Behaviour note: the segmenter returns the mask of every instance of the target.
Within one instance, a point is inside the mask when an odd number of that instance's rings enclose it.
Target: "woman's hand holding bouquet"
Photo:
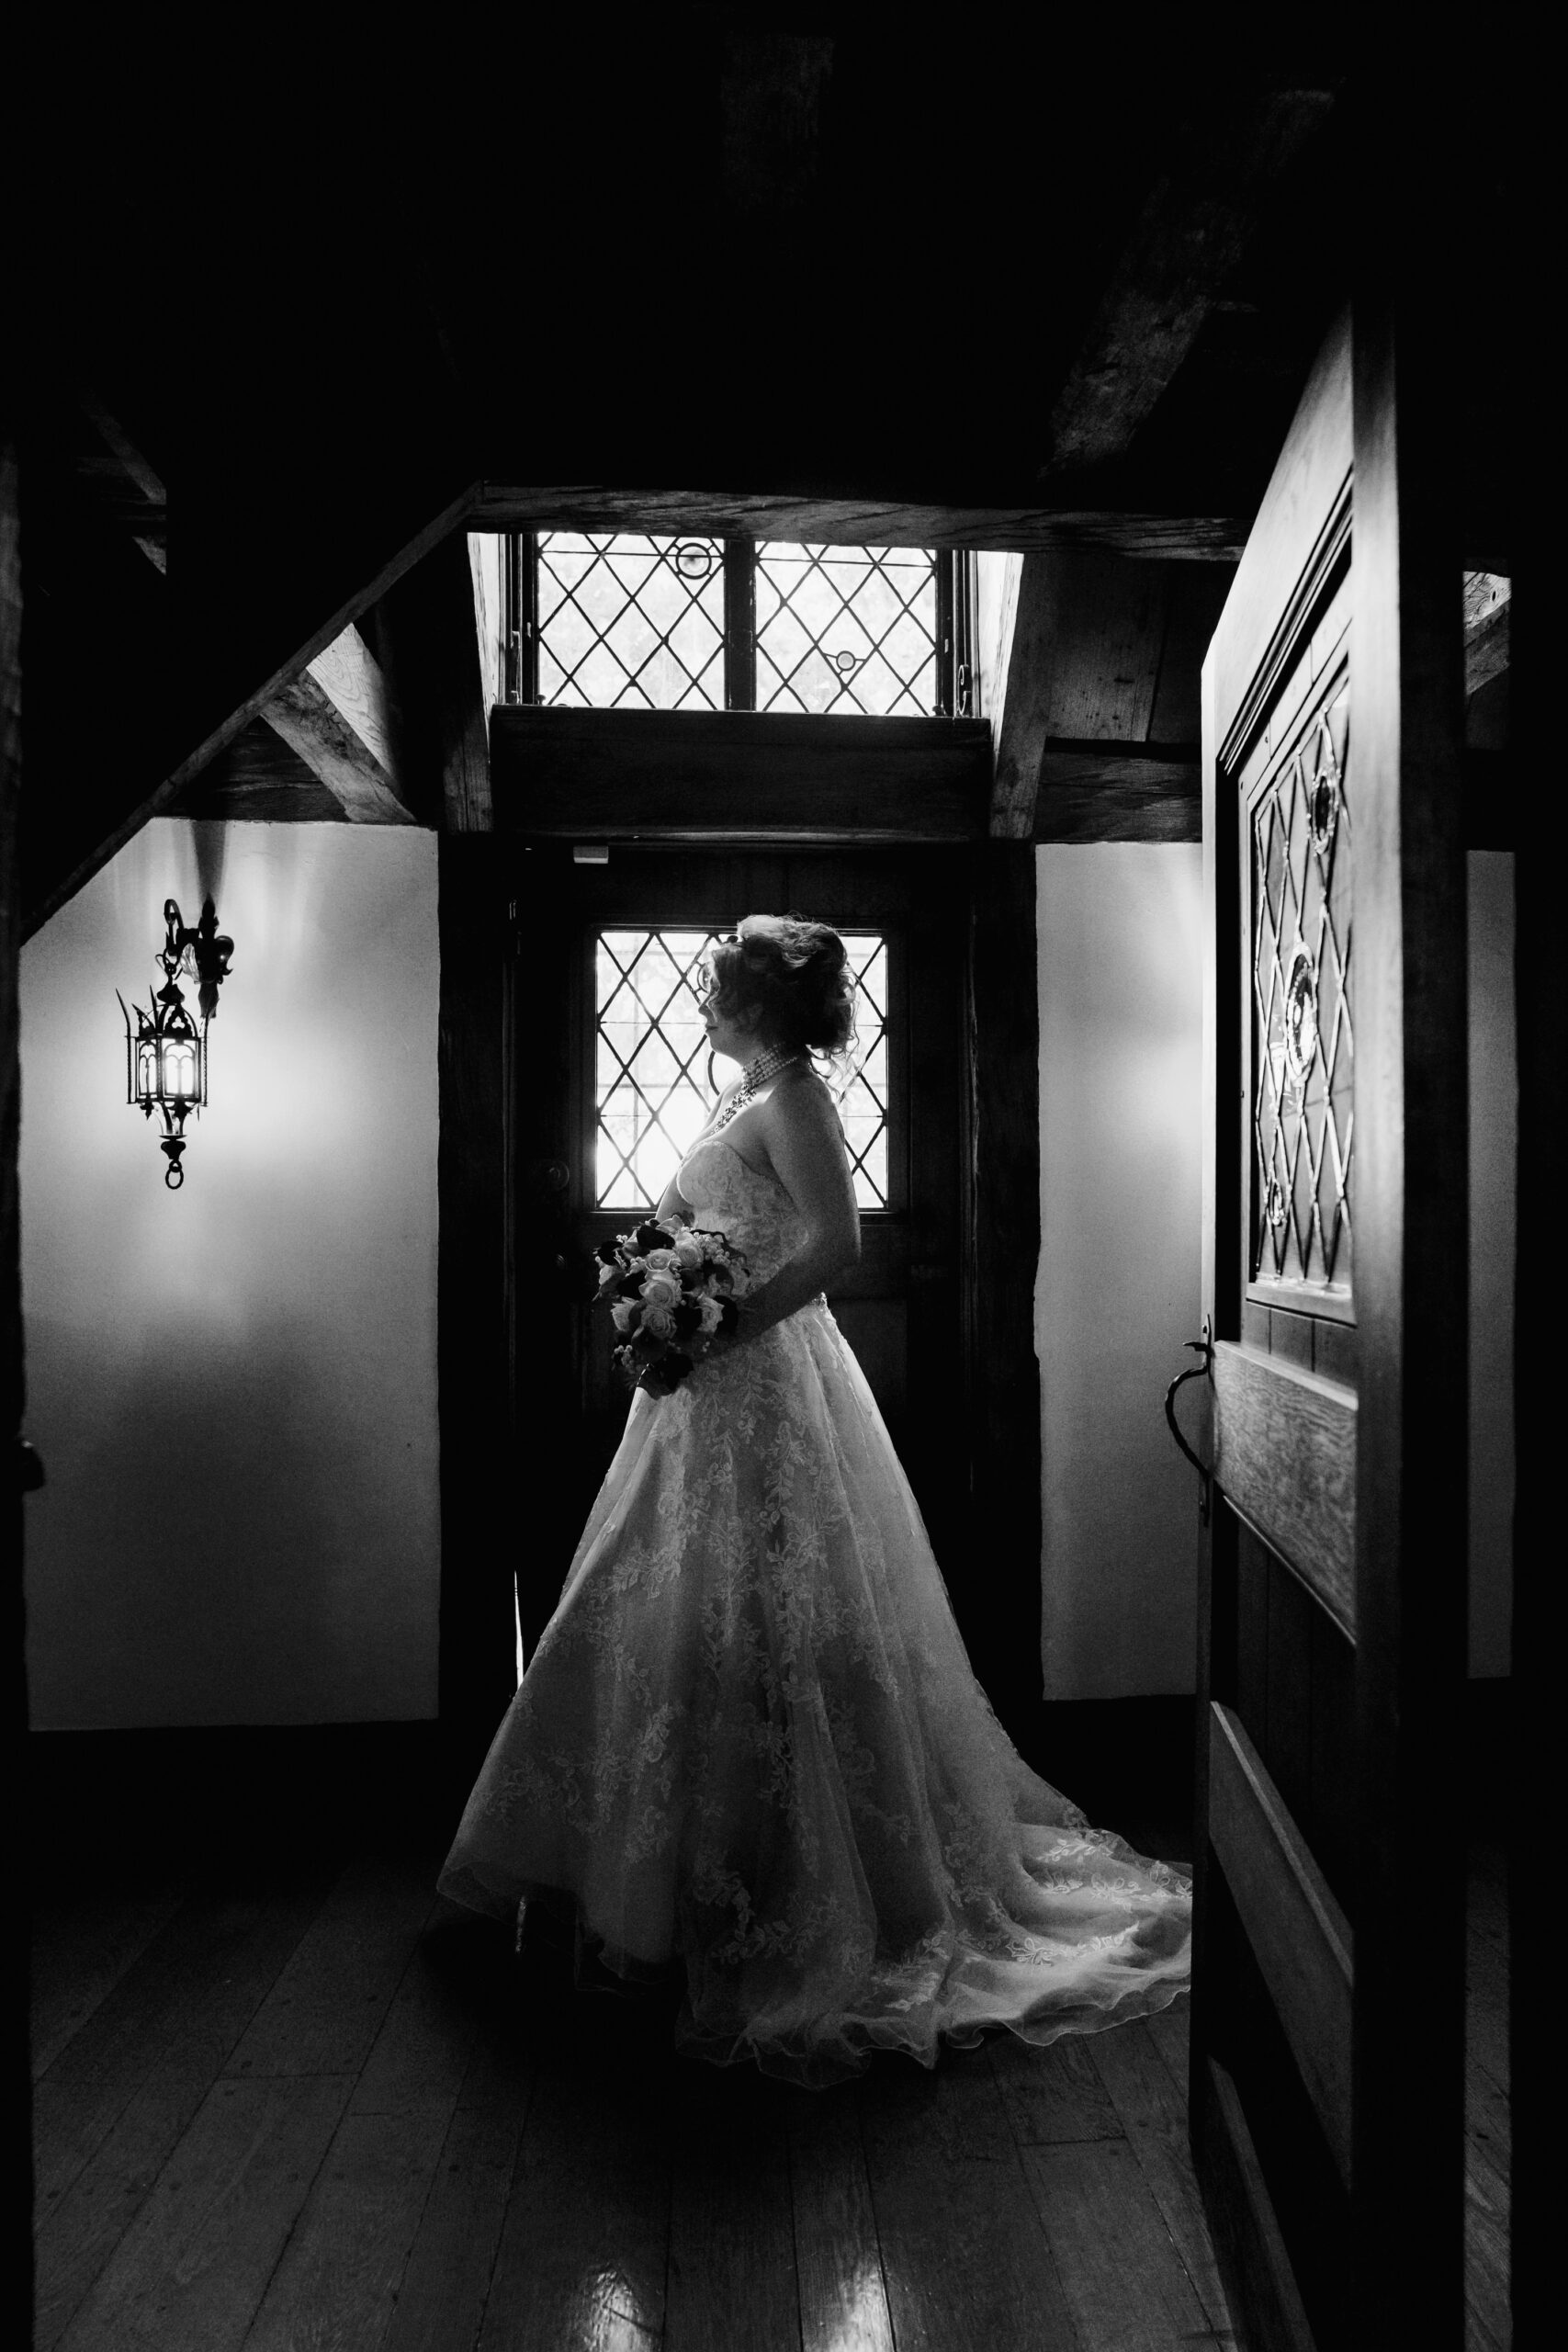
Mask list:
[[[748,1287],[745,1261],[722,1233],[694,1227],[673,1219],[648,1219],[633,1231],[600,1247],[599,1303],[607,1303],[622,1343],[614,1350],[614,1359],[629,1382],[660,1396],[672,1392],[712,1348],[716,1338],[734,1332],[739,1317],[737,1301]]]

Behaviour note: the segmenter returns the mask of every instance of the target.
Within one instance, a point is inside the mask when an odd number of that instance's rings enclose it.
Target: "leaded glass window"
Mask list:
[[[931,713],[936,707],[937,582],[931,549],[791,545],[765,541],[757,549],[756,629],[756,700],[759,708],[822,712],[838,709],[876,716]]]
[[[1254,1187],[1252,1272],[1254,1280],[1298,1285],[1310,1294],[1348,1293],[1350,1288],[1354,1043],[1351,1011],[1352,818],[1347,786],[1348,692],[1343,673],[1273,766],[1249,811],[1252,910]]]
[[[874,716],[967,716],[973,706],[971,560],[952,551],[560,531],[511,535],[506,561],[507,695],[525,702],[606,708],[745,709]]]
[[[723,708],[724,703],[725,606],[722,544],[711,539],[553,532],[537,535],[537,698],[545,702],[601,707]]]
[[[594,1066],[596,1107],[594,1201],[598,1208],[636,1210],[656,1204],[712,1113],[718,1083],[730,1070],[710,1057],[699,996],[705,950],[726,933],[694,929],[615,929],[600,932],[596,944]],[[839,1107],[852,1160],[857,1204],[863,1209],[884,1209],[888,1196],[887,948],[880,933],[844,934],[857,982],[856,1071]]]

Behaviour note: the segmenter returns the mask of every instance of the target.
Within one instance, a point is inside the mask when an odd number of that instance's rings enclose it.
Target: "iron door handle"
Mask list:
[[[46,1484],[44,1463],[34,1445],[27,1438],[18,1436],[15,1442],[15,1461],[17,1489],[22,1493],[37,1491]]]
[[[1186,1382],[1208,1375],[1213,1363],[1213,1347],[1209,1318],[1205,1315],[1201,1336],[1184,1344],[1200,1355],[1201,1361],[1179,1373],[1168,1385],[1164,1400],[1164,1412],[1171,1435],[1182,1453],[1198,1472],[1202,1484],[1201,1514],[1206,1523],[1209,1509],[1210,1469],[1199,1457],[1183,1434],[1176,1417],[1175,1401],[1179,1390]]]

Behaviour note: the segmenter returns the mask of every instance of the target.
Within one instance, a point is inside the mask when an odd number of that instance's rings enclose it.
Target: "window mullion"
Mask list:
[[[524,704],[534,705],[540,701],[539,671],[538,582],[538,537],[536,532],[519,534],[518,585],[519,602],[519,698]]]
[[[751,538],[726,537],[724,547],[725,707],[728,709],[754,709],[756,706],[756,541]]]

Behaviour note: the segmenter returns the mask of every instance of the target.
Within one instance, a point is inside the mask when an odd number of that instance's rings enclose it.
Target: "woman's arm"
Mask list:
[[[690,1221],[693,1216],[692,1206],[680,1192],[677,1178],[672,1178],[660,1197],[654,1214],[657,1219],[662,1222],[672,1218]]]
[[[816,1296],[830,1280],[859,1261],[860,1224],[843,1134],[828,1089],[818,1080],[778,1086],[761,1105],[759,1124],[774,1171],[790,1194],[808,1228],[803,1247],[767,1282],[741,1298],[739,1326],[732,1345],[757,1336]]]

